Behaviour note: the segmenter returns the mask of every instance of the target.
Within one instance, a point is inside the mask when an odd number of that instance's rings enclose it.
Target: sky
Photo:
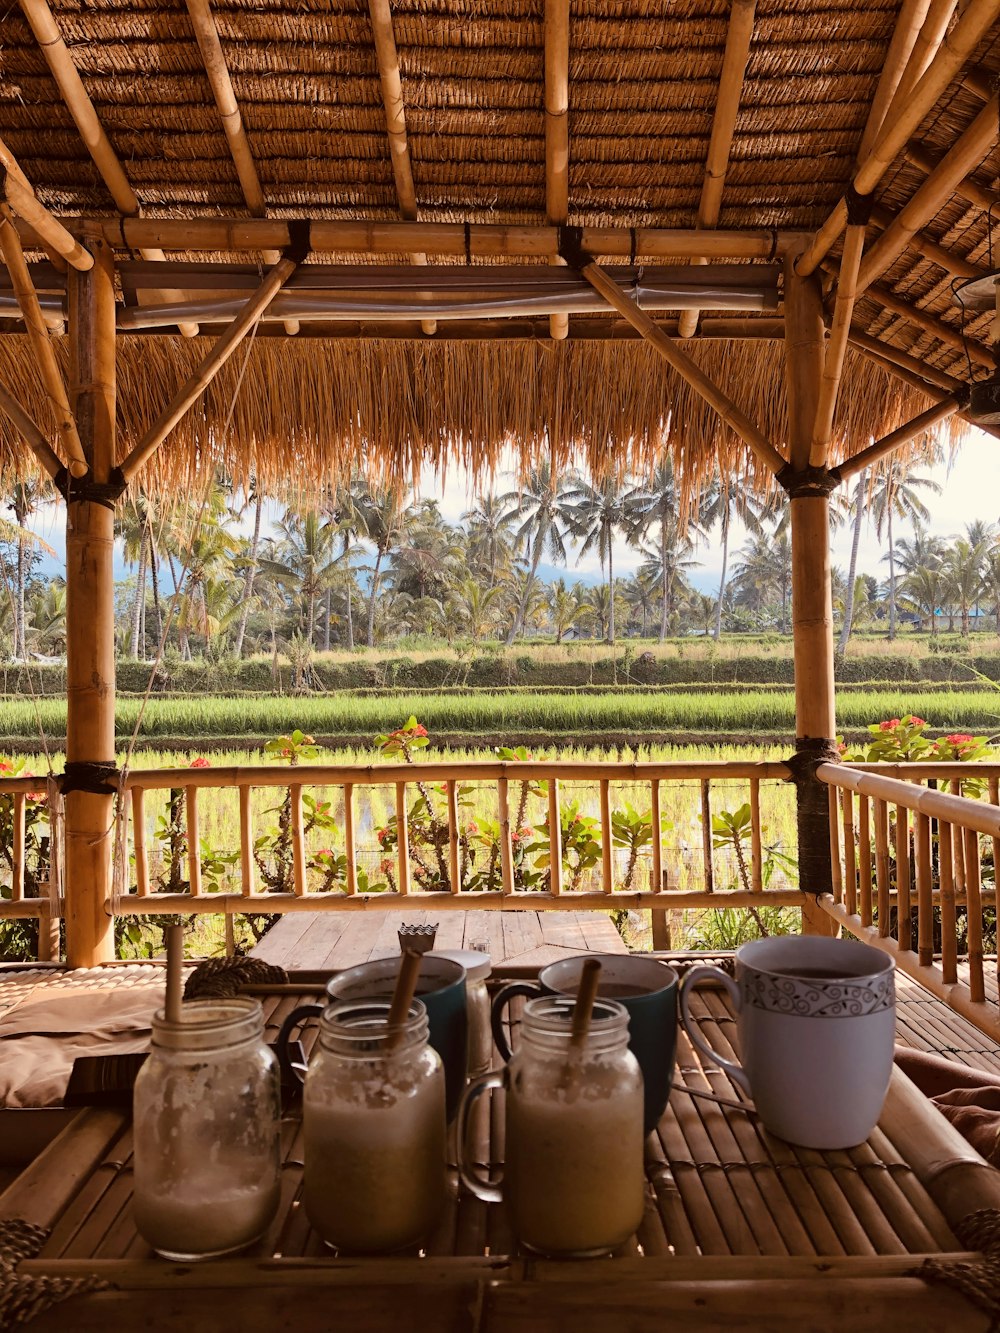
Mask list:
[[[926,496],[931,512],[930,531],[945,538],[957,536],[972,519],[1000,521],[1000,441],[974,429],[949,463],[923,471],[942,487],[941,494]],[[438,499],[443,517],[456,525],[474,502],[467,475],[452,469],[443,486],[429,469],[421,480],[421,497]],[[57,553],[43,560],[42,573],[62,574],[64,561],[63,512],[61,505],[46,507],[33,518],[31,526]],[[717,530],[693,554],[699,564],[688,573],[694,585],[703,591],[716,593],[722,568]],[[601,567],[596,554],[581,557],[578,549],[572,549],[566,568],[541,565],[542,578],[564,577],[595,584],[601,580]],[[883,578],[886,574],[881,548],[870,522],[865,520],[857,570]],[[831,534],[833,564],[846,570],[849,562],[852,530],[847,525]],[[614,554],[616,575],[624,576],[635,570],[642,560],[638,554],[619,539]],[[747,535],[741,525],[733,524],[730,567]],[[513,475],[496,477],[496,489],[501,493],[514,487]],[[115,577],[120,580],[128,574],[119,548],[116,552]]]

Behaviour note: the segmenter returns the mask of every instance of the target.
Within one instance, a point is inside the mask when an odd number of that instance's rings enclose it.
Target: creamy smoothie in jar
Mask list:
[[[427,1044],[427,1020],[423,1005],[415,1000],[408,1018],[390,1044],[386,1022],[388,1003],[346,1001],[326,1009],[321,1023],[319,1049],[309,1065],[303,1097],[305,1152],[304,1203],[311,1224],[327,1243],[347,1252],[387,1252],[420,1243],[432,1231],[445,1199],[445,1096],[443,1067],[437,1054]]]

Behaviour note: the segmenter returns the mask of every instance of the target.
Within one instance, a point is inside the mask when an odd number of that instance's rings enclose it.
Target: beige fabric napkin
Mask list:
[[[1000,1074],[989,1074],[934,1054],[896,1046],[895,1063],[938,1108],[977,1151],[992,1165],[1000,1167]]]

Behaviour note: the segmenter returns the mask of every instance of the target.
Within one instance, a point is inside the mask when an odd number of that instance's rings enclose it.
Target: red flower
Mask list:
[[[895,718],[880,723],[880,730],[884,732],[894,731],[900,724],[900,718]]]
[[[332,857],[333,855],[332,849],[320,849],[316,854],[317,858]]]
[[[975,738],[970,734],[965,734],[957,733],[945,737],[945,740],[952,745],[962,745],[972,742]]]
[[[0,761],[0,773],[4,773],[11,772],[13,766],[9,762],[5,761]]]
[[[842,755],[847,753],[848,747],[845,741],[839,741],[837,744],[838,753]]]
[[[394,867],[394,863],[392,858],[387,857],[380,860],[379,867],[381,873],[386,874],[390,873]]]
[[[914,715],[910,715],[910,725],[916,727],[922,727],[927,725],[925,720]]]
[[[202,769],[212,766],[210,762],[207,758],[200,756],[192,760],[190,766],[191,768]]]
[[[376,838],[380,844],[384,844],[389,835],[388,829],[383,827],[376,830]]]

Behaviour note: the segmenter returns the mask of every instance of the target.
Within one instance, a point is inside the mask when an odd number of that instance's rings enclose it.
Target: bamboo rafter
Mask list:
[[[917,33],[910,53],[885,116],[890,121],[906,101],[940,48],[955,10],[957,0],[931,0],[926,9],[924,20]]]
[[[0,200],[4,200],[26,225],[29,230],[29,239],[39,238],[78,271],[87,271],[93,267],[93,257],[52,213],[41,204],[6,144],[0,138]]]
[[[972,176],[968,176],[956,183],[954,192],[970,202],[988,211],[1000,204],[1000,193],[987,189]],[[906,161],[920,170],[929,174],[938,168],[943,162],[943,155],[934,153],[919,143],[911,142],[905,150]]]
[[[64,456],[71,476],[82,477],[88,470],[88,465],[70,405],[66,388],[21,247],[12,216],[5,205],[0,205],[0,251],[20,306],[39,371],[52,410],[55,416]]]
[[[904,0],[899,13],[859,147],[857,158],[859,163],[865,160],[884,123],[886,115],[908,62],[928,9],[930,0]]]
[[[544,61],[546,218],[550,225],[562,225],[568,221],[569,178],[569,44],[570,10],[569,0],[545,0],[544,36],[545,50]],[[569,331],[568,315],[554,314],[549,317],[550,336],[556,340],[566,339]],[[557,257],[551,263],[558,264],[562,261]]]
[[[970,0],[958,22],[942,42],[939,50],[896,115],[886,120],[868,155],[860,165],[853,181],[853,188],[858,195],[870,195],[923,119],[957,75],[976,47],[1000,15],[999,0]],[[847,223],[847,200],[841,199],[798,262],[797,270],[803,277],[814,272],[837,240]]]
[[[757,0],[734,0],[730,13],[726,44],[698,213],[697,226],[704,229],[714,228],[719,220],[722,198],[753,34]],[[679,321],[680,337],[691,337],[697,328],[699,311],[682,311]],[[703,263],[708,261],[699,256],[692,262]]]
[[[961,405],[956,397],[945,397],[938,403],[889,434],[840,463],[834,470],[841,481],[845,481],[884,458],[920,435],[931,430],[957,412]]]
[[[417,206],[398,54],[389,0],[369,0],[369,11],[373,35],[394,180],[400,214],[404,221],[416,221]],[[432,319],[420,321],[423,332],[431,336],[437,331],[437,323]],[[410,257],[414,265],[426,264],[426,255],[415,251]]]
[[[992,369],[996,363],[990,350],[970,337],[964,336],[959,328],[948,324],[944,320],[910,304],[886,288],[873,285],[867,291],[866,296],[889,311],[926,332],[944,344],[968,355],[973,362]]]
[[[51,479],[55,479],[61,472],[63,465],[61,460],[52,448],[41,429],[25,411],[9,391],[0,384],[0,411],[5,414],[23,438],[44,470]]]
[[[972,278],[986,275],[986,269],[947,249],[932,239],[924,231],[918,231],[907,238],[906,246],[955,276]],[[884,231],[891,227],[896,216],[886,209],[876,205],[871,210],[871,221]]]

